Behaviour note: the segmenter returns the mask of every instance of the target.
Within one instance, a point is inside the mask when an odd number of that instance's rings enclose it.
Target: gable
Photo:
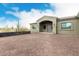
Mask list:
[[[48,16],[45,16],[41,17],[41,18],[37,20],[37,22],[46,21],[51,21],[57,18],[58,17]]]

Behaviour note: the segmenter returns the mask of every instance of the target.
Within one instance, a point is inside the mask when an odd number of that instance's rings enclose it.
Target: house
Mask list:
[[[69,17],[64,17],[60,18],[51,16],[44,16],[36,21],[36,23],[32,23],[30,24],[31,30],[31,32],[52,32],[54,34],[79,34],[79,19],[78,14],[77,16]]]

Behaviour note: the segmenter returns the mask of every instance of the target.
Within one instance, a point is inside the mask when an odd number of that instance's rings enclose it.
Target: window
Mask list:
[[[35,29],[34,25],[33,27],[32,25],[32,29]]]
[[[72,25],[73,24],[69,22],[65,22],[61,24],[61,29],[71,29]]]

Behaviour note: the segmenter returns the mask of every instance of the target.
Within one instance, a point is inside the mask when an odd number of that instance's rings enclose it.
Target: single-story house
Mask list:
[[[54,34],[79,34],[79,19],[78,14],[77,16],[69,17],[64,17],[60,18],[51,16],[44,16],[36,21],[36,23],[32,23],[30,24],[31,30],[31,32],[52,32]]]

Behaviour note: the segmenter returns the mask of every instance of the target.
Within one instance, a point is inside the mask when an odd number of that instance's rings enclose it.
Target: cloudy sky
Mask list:
[[[37,20],[43,16],[45,15],[52,16],[62,17],[73,16],[77,15],[77,14],[79,11],[79,4],[75,4],[71,3],[67,4],[69,3],[56,3],[58,4],[54,3],[2,3],[4,4],[0,4],[0,25],[1,29],[3,27],[16,27],[18,19],[20,21],[20,25],[21,27],[25,27],[30,28],[30,25],[28,24],[35,22],[37,21],[35,20]]]

